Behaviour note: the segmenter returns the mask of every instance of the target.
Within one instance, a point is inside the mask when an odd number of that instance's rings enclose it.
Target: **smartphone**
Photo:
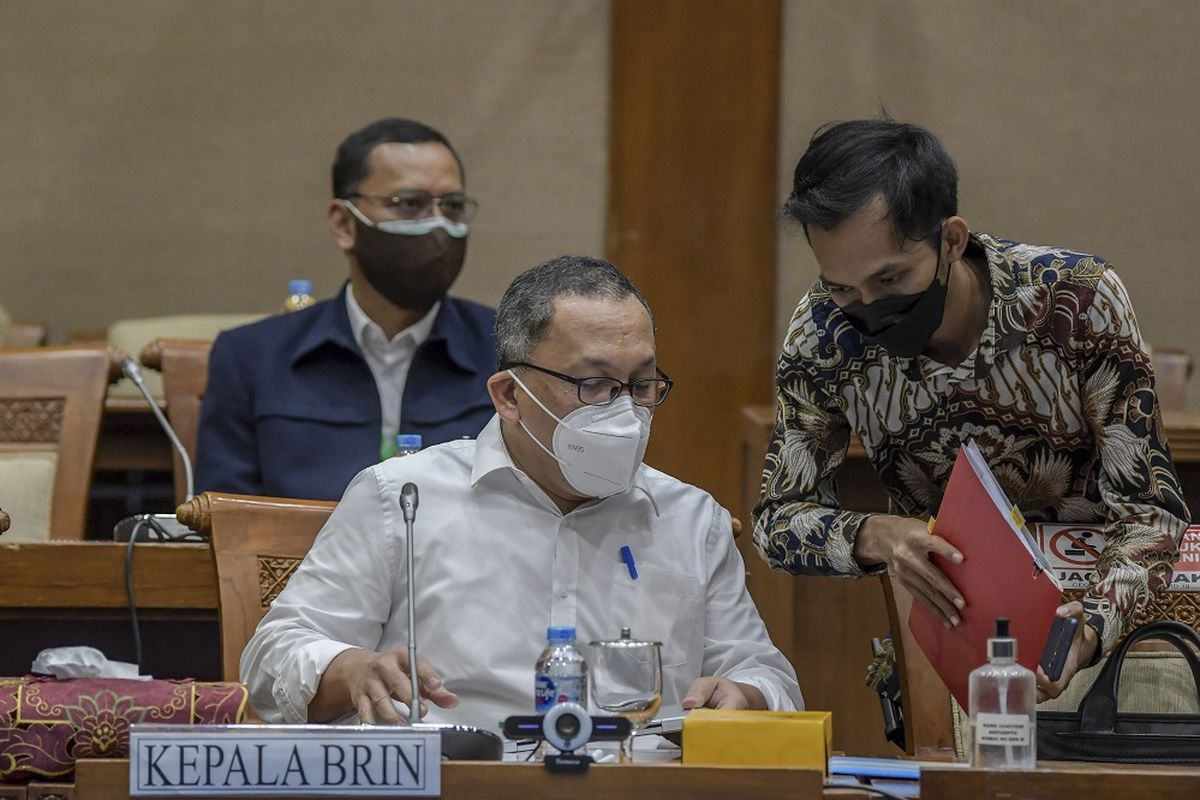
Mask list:
[[[1042,670],[1051,681],[1059,680],[1076,633],[1079,621],[1076,617],[1060,617],[1056,616],[1041,655],[1040,664]]]

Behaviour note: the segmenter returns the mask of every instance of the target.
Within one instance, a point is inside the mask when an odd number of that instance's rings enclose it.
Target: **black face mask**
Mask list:
[[[446,295],[460,273],[465,257],[467,239],[454,237],[441,227],[419,235],[393,233],[365,224],[355,216],[356,229],[355,244],[352,251],[367,281],[392,304],[406,310],[425,312]]]
[[[942,274],[940,252],[941,240],[939,231],[937,250],[938,264],[934,279],[926,290],[914,294],[884,297],[866,305],[856,302],[842,307],[841,311],[866,340],[879,345],[896,357],[913,358],[924,352],[943,319],[948,285],[949,266]]]

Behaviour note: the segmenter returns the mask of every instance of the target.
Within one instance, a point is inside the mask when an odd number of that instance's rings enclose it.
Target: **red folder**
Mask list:
[[[908,623],[915,639],[950,691],[964,709],[968,708],[968,674],[987,660],[987,640],[993,636],[996,617],[1009,618],[1011,635],[1016,638],[1018,662],[1035,672],[1063,593],[1036,545],[1024,527],[1023,519],[1003,494],[972,441],[960,448],[932,532],[954,545],[963,556],[963,564],[955,564],[935,554],[931,558],[962,594],[966,607],[959,613],[961,625],[948,630],[921,602],[914,599]]]

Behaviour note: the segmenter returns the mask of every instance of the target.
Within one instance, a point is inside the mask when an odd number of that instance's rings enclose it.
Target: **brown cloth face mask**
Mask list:
[[[345,202],[356,221],[355,244],[352,251],[366,279],[379,293],[395,306],[406,310],[425,312],[444,297],[457,278],[464,263],[467,245],[467,225],[460,223],[453,223],[437,216],[419,220],[394,220],[372,224],[351,203]]]

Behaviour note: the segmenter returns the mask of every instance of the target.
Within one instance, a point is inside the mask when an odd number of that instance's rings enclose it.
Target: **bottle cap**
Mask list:
[[[396,446],[397,450],[420,450],[422,447],[422,436],[418,434],[398,434],[396,437]]]
[[[995,619],[995,637],[988,639],[988,653],[989,659],[1001,658],[1010,659],[1016,659],[1016,639],[1011,638],[1009,631],[1009,622],[1007,618],[1000,617]]]
[[[576,637],[576,631],[574,627],[550,627],[547,631],[547,639],[552,642],[559,641],[574,641]]]
[[[312,281],[307,279],[294,279],[289,281],[288,286],[288,294],[293,295],[306,294],[311,295],[313,287]]]

